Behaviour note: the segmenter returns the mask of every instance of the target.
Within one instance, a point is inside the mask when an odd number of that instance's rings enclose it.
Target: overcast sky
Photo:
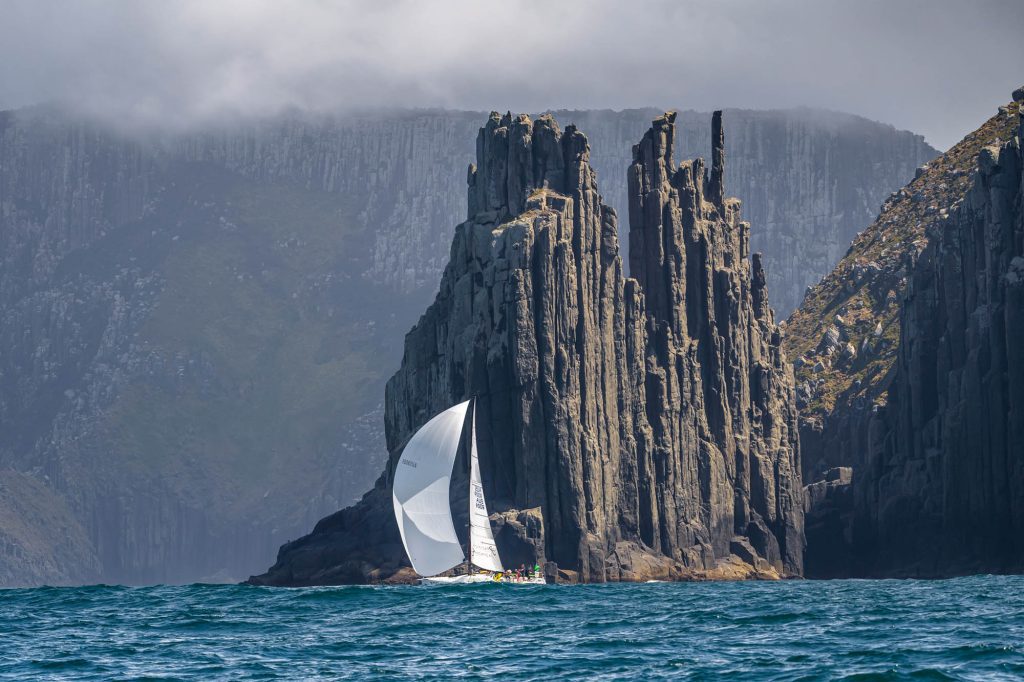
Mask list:
[[[996,111],[1024,81],[1024,0],[705,0],[565,0],[433,0],[115,0],[67,2],[52,0],[0,0],[0,109],[56,99],[127,124],[191,125],[235,112],[262,115],[290,106],[323,110],[397,106],[533,111],[560,108],[623,108],[649,106],[707,109],[728,107],[773,108],[805,105],[852,112],[924,134],[933,145],[946,149]]]

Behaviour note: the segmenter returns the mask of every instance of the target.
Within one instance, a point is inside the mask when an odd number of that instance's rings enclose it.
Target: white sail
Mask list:
[[[396,467],[393,489],[394,510],[405,549],[415,571],[422,576],[432,576],[447,570],[464,561],[465,556],[457,537],[451,514],[449,495],[450,482],[469,401],[465,401],[437,415],[415,433],[405,448]]]
[[[487,570],[498,572],[503,570],[490,525],[480,474],[476,437],[476,410],[474,406],[471,434],[470,497],[469,502],[470,562],[480,568]]]

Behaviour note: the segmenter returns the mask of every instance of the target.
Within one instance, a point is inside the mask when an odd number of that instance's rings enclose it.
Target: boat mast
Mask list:
[[[472,474],[472,449],[475,439],[475,395],[471,400],[470,410],[471,428],[471,437],[470,448],[467,452],[467,461],[468,501],[467,532],[467,562],[466,575],[472,574],[472,520],[474,497]]]

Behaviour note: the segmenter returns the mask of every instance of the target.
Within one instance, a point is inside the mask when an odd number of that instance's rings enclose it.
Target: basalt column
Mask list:
[[[635,503],[620,501],[629,491],[637,439],[646,437],[637,381],[643,370],[643,342],[625,334],[641,327],[634,318],[640,305],[634,287],[626,287],[618,253],[616,213],[601,203],[585,137],[571,126],[562,134],[551,117],[493,116],[480,132],[477,143],[478,164],[469,171],[469,219],[458,226],[438,297],[408,336],[402,367],[387,384],[386,405],[388,443],[393,465],[404,441],[433,414],[468,396],[477,396],[483,477],[493,509],[542,509],[548,557],[588,580],[603,580],[606,548],[634,530]]]
[[[680,559],[698,549],[718,557],[729,552],[734,536],[746,536],[761,556],[795,574],[801,571],[803,540],[800,468],[792,371],[780,350],[780,335],[767,302],[764,273],[758,255],[748,259],[749,224],[740,221],[740,201],[724,198],[724,146],[720,111],[713,118],[713,163],[709,173],[701,159],[674,165],[675,114],[659,117],[634,151],[634,161],[629,170],[631,270],[646,296],[646,413],[653,432],[652,451],[641,458],[642,486],[651,514],[642,521],[644,542],[661,552]]]
[[[1007,141],[981,148],[970,190],[930,232],[928,244],[914,266],[900,310],[901,338],[887,404],[874,416],[867,439],[871,447],[864,470],[854,473],[855,511],[855,549],[864,562],[859,574],[941,576],[978,572],[1024,572],[1024,156],[1021,151],[1019,106],[1024,105],[1023,87],[1013,94],[1018,109],[1015,134]]]

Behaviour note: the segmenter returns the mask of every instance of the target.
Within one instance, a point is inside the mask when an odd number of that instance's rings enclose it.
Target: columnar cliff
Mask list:
[[[1021,387],[1024,377],[1020,354],[1020,320],[1024,306],[1018,292],[1024,242],[1021,213],[1020,111],[1024,98],[1022,87],[1011,102],[945,154],[919,170],[917,178],[887,200],[877,221],[860,235],[836,270],[811,292],[789,322],[786,340],[798,366],[798,397],[806,402],[801,430],[807,488],[807,571],[810,576],[945,575],[977,571],[1018,571],[1024,569],[1019,510],[1024,456],[1020,443]]]
[[[653,430],[652,452],[642,465],[657,472],[653,486],[644,490],[648,504],[659,516],[645,520],[652,528],[644,539],[655,548],[674,549],[688,540],[680,525],[693,532],[693,518],[712,536],[714,550],[721,555],[730,533],[749,537],[761,555],[797,574],[802,564],[803,537],[797,420],[791,369],[782,356],[780,335],[769,306],[764,270],[758,253],[749,261],[749,223],[739,221],[740,201],[724,197],[724,141],[721,114],[713,117],[712,164],[708,173],[701,158],[674,166],[674,115],[658,119],[635,151],[629,174],[630,204],[630,262],[646,301],[648,340],[646,390],[647,414]],[[676,500],[659,509],[658,500]]]
[[[876,407],[885,403],[900,342],[899,304],[917,258],[928,242],[928,232],[937,233],[940,225],[971,188],[979,155],[985,147],[1015,136],[1017,103],[1011,103],[941,156],[918,169],[915,179],[883,201],[878,217],[859,234],[835,269],[811,290],[786,322],[785,351],[795,364],[801,413],[801,438],[805,481],[819,480],[830,467],[859,467],[868,449],[866,425]]]
[[[533,536],[538,554],[558,565],[566,577],[592,581],[719,575],[800,574],[803,548],[801,490],[792,375],[782,356],[759,262],[748,260],[748,225],[739,220],[739,201],[724,197],[724,146],[720,113],[715,113],[712,167],[707,171],[700,159],[677,167],[673,159],[675,115],[660,116],[637,147],[629,170],[630,234],[636,280],[623,277],[616,213],[600,201],[586,137],[573,126],[560,133],[554,119],[492,114],[477,138],[477,165],[469,171],[468,219],[457,227],[438,296],[407,337],[402,367],[388,383],[385,404],[390,464],[375,488],[357,505],[321,521],[311,535],[284,546],[272,570],[252,581],[264,584],[303,584],[403,579],[403,558],[387,489],[403,443],[435,413],[471,396],[477,397],[483,478],[498,524],[520,523],[519,545],[501,548],[507,556]],[[523,521],[526,513],[541,523],[531,532]]]
[[[971,188],[946,219],[938,223],[912,272],[900,313],[901,341],[887,403],[869,428],[869,459],[856,478],[855,541],[870,572],[918,575],[943,575],[972,572],[1024,571],[1024,185],[1019,114],[1017,131],[1009,140],[982,148]]]
[[[278,545],[324,514],[354,499],[375,474],[384,452],[380,419],[381,355],[401,356],[397,341],[412,313],[401,299],[347,270],[368,252],[343,199],[281,184],[260,185],[208,162],[189,162],[144,142],[118,137],[96,125],[69,124],[63,115],[42,111],[0,118],[0,585],[218,580],[242,577],[264,563]]]

